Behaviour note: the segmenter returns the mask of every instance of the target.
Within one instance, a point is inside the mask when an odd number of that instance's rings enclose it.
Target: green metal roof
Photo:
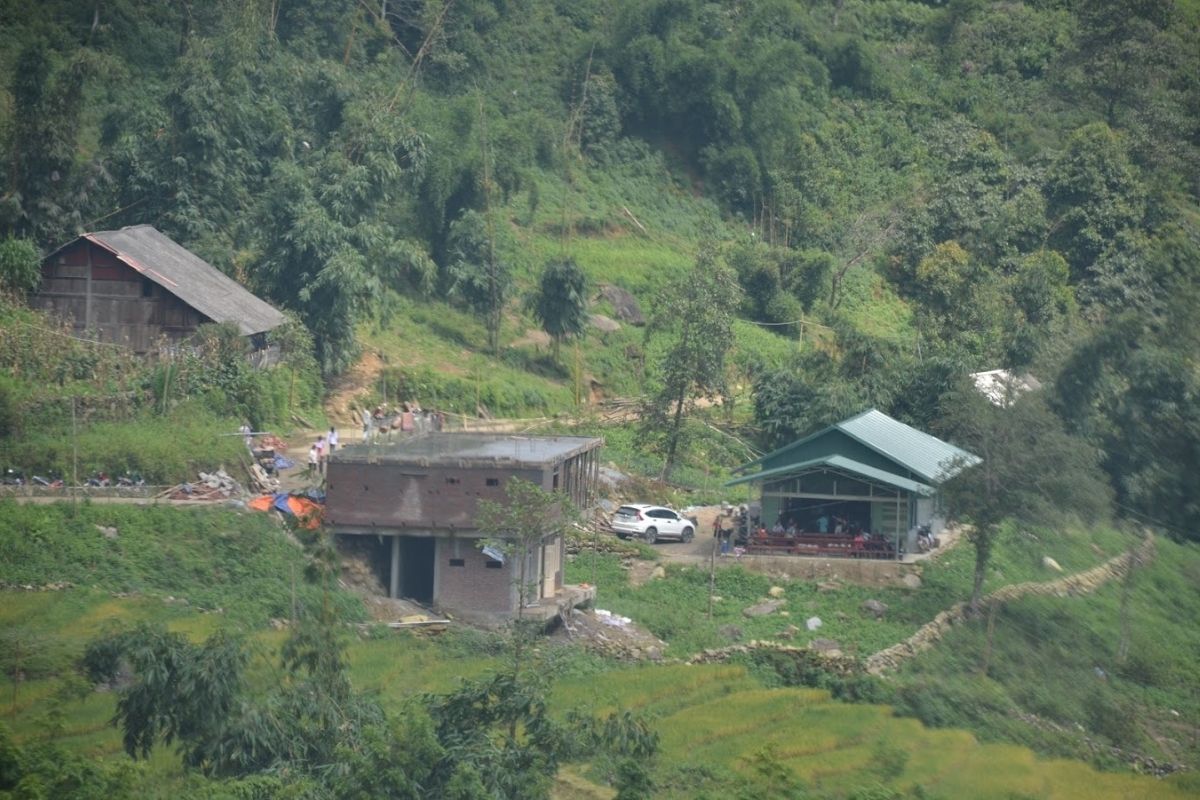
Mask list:
[[[940,484],[964,469],[981,461],[977,456],[892,418],[876,409],[870,409],[855,416],[824,429],[748,463],[738,469],[744,470],[809,442],[834,430],[838,430],[907,470],[934,484]]]
[[[925,496],[933,495],[936,491],[933,487],[862,463],[839,455],[834,455],[796,464],[766,470],[729,481],[725,486],[764,480],[774,477],[781,477],[791,474],[799,474],[820,467],[831,468],[856,474],[871,480]]]

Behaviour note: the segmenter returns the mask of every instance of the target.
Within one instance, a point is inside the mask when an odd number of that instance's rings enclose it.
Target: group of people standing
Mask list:
[[[309,449],[306,473],[306,477],[312,477],[316,475],[324,476],[326,462],[328,458],[337,448],[339,441],[339,435],[335,427],[331,426],[328,434],[321,434]]]
[[[405,403],[401,410],[390,410],[382,405],[371,409],[364,406],[360,411],[364,444],[379,436],[396,430],[405,433],[424,433],[443,430],[445,418],[441,412],[423,410],[414,403]],[[328,433],[320,435],[309,449],[305,477],[324,476],[328,459],[339,445],[339,435],[336,427],[331,426]]]
[[[399,432],[403,434],[417,434],[442,431],[445,423],[445,415],[439,411],[424,410],[414,402],[405,402],[399,410],[390,410],[385,406],[377,406],[373,411],[363,406],[360,412],[363,426],[363,442],[368,443],[380,435],[389,435],[393,432]]]

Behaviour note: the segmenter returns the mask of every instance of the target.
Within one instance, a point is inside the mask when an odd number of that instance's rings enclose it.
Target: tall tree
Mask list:
[[[1196,476],[1200,471],[1200,340],[1193,321],[1200,295],[1194,279],[1185,272],[1173,282],[1164,281],[1173,291],[1160,312],[1144,307],[1114,317],[1092,333],[1068,358],[1056,382],[1059,406],[1072,428],[1104,451],[1104,465],[1123,510],[1142,521],[1162,525],[1175,534],[1194,539],[1200,538],[1200,495],[1196,490]],[[1186,261],[1196,265],[1196,249]]]
[[[1017,395],[1012,385],[1002,405],[993,404],[972,386],[965,385],[943,398],[943,425],[956,443],[978,456],[982,462],[965,468],[942,488],[949,516],[970,526],[968,537],[976,552],[970,607],[977,611],[989,564],[1004,523],[1046,525],[1073,514],[1091,522],[1109,513],[1109,492],[1099,467],[1099,452],[1082,440],[1068,434],[1038,391]]]
[[[451,225],[449,239],[450,261],[448,272],[451,281],[450,295],[460,299],[470,308],[483,317],[488,339],[487,346],[496,355],[499,351],[500,329],[504,306],[512,288],[512,270],[510,264],[496,252],[494,235],[484,215],[474,211],[467,211]]]
[[[530,297],[530,308],[545,332],[551,337],[554,359],[559,359],[561,342],[569,338],[581,336],[586,328],[587,318],[587,281],[585,275],[573,258],[568,257],[548,263],[542,273],[537,291]]]
[[[694,267],[685,278],[672,284],[660,297],[647,336],[660,329],[671,330],[673,336],[658,365],[660,386],[650,401],[646,422],[651,429],[665,435],[665,461],[662,474],[664,479],[669,476],[678,455],[685,410],[699,398],[713,399],[727,392],[725,358],[732,346],[734,312],[742,298],[736,274],[718,255],[712,245],[704,245]]]

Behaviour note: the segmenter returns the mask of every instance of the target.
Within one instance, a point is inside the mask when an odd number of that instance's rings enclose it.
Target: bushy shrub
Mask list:
[[[41,278],[40,267],[41,255],[33,241],[22,239],[17,239],[9,237],[0,242],[0,290],[18,293],[30,292],[38,286]]]

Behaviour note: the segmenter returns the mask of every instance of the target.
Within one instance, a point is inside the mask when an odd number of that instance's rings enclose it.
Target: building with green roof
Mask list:
[[[833,531],[838,520],[894,541],[898,550],[902,539],[908,537],[907,552],[914,552],[916,527],[928,523],[936,534],[945,523],[937,487],[981,460],[975,455],[903,423],[873,408],[812,434],[739,467],[737,471],[745,474],[725,484],[760,483],[762,493],[761,520],[768,528],[778,521],[808,532]]]

